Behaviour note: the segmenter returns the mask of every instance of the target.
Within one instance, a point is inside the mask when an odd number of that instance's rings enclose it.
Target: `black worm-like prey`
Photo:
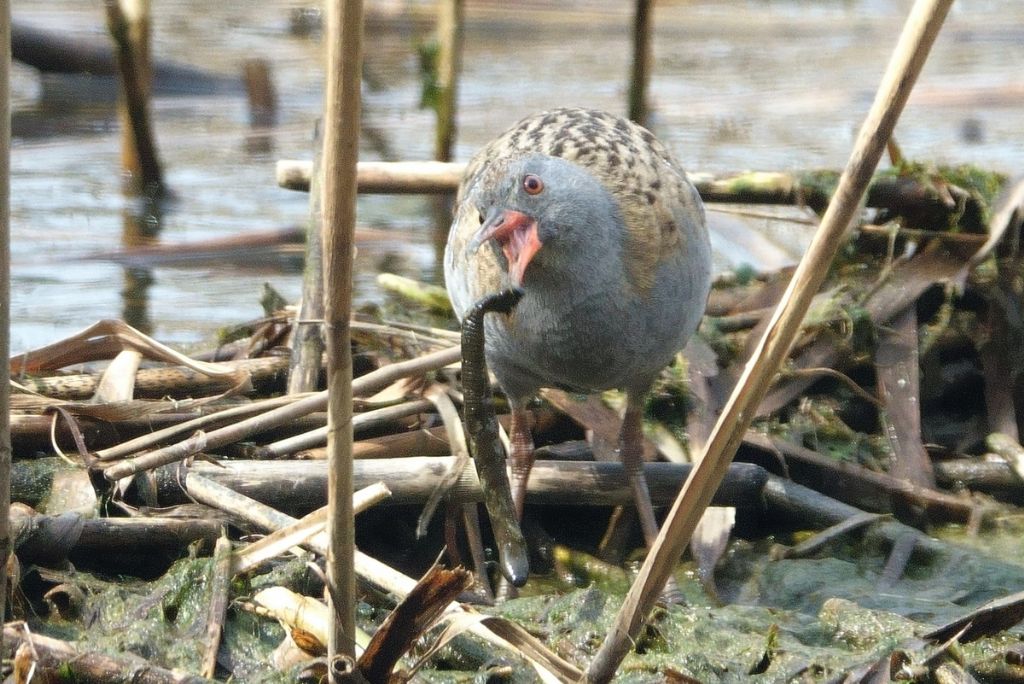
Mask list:
[[[484,315],[489,312],[506,314],[511,312],[522,296],[522,290],[511,289],[485,296],[474,304],[462,322],[462,381],[465,409],[465,425],[497,546],[502,574],[515,586],[522,586],[528,578],[529,564],[527,549],[517,518],[505,465],[504,451],[499,438],[498,424],[494,412],[487,368],[484,355]]]

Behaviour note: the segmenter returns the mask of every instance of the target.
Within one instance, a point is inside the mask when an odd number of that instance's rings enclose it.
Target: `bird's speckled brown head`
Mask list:
[[[599,111],[566,108],[554,110],[522,120],[482,149],[469,164],[459,192],[459,203],[475,189],[493,186],[508,174],[509,167],[525,155],[544,155],[564,159],[582,167],[598,181],[618,203],[626,233],[624,261],[633,286],[641,291],[650,287],[659,257],[679,248],[691,227],[678,225],[694,212],[702,213],[699,197],[685,178],[683,170],[666,149],[649,131],[627,120]]]

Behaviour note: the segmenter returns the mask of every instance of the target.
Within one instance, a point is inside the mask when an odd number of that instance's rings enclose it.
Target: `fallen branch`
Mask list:
[[[813,481],[816,489],[865,510],[884,513],[905,512],[911,508],[922,510],[930,520],[967,522],[977,509],[971,500],[936,490],[890,474],[872,471],[858,465],[831,459],[803,446],[748,431],[744,442],[767,451],[781,454],[789,463],[791,476],[794,480]]]
[[[688,175],[705,203],[805,206],[819,212],[824,211],[837,187],[839,173],[832,171],[809,171],[794,173],[770,172],[749,172],[719,176],[708,173],[693,173]],[[949,217],[962,212],[965,203],[977,204],[978,200],[967,191],[943,182],[940,188],[927,179],[885,171],[877,174],[872,178],[866,192],[866,207],[913,217]],[[361,194],[450,194],[456,192],[465,168],[463,163],[403,161],[395,162],[359,162],[357,169],[357,187]],[[276,168],[277,183],[282,188],[305,192],[309,191],[313,162],[296,160],[278,160]]]
[[[95,76],[113,76],[118,72],[113,50],[109,42],[76,39],[67,30],[52,31],[14,21],[11,26],[11,49],[13,59],[45,73],[85,73]],[[153,66],[154,93],[162,95],[175,94],[188,94],[192,95],[241,92],[241,84],[238,78],[221,76],[183,65],[157,61]]]
[[[326,482],[326,465],[324,461],[266,461],[226,460],[215,464],[195,462],[189,470],[254,499],[285,510],[307,510],[322,504]],[[565,505],[567,491],[573,491],[572,504],[610,506],[628,504],[633,501],[621,464],[616,462],[577,462],[537,461],[531,474],[527,499],[533,505]],[[456,457],[413,457],[409,458],[360,460],[354,462],[354,487],[363,488],[380,480],[394,495],[384,504],[423,504],[451,469]],[[758,465],[738,463],[732,465],[713,500],[716,505],[741,506],[757,505],[759,493],[767,475]],[[689,464],[645,463],[644,470],[654,504],[663,505],[671,501],[691,469]],[[165,506],[189,501],[180,488],[181,475],[176,465],[155,470],[157,498]],[[449,501],[458,504],[482,501],[483,495],[475,469],[466,468],[449,492]]]
[[[169,557],[176,556],[193,543],[200,542],[207,547],[212,547],[220,532],[220,524],[214,520],[191,518],[84,518],[72,512],[58,515],[33,514],[27,521],[28,527],[19,531],[16,548],[19,559],[25,564],[38,563],[49,566],[57,565],[71,557],[85,559],[92,563],[109,559],[120,554],[134,556],[138,554],[151,557],[166,552]]]
[[[82,650],[75,644],[41,635],[29,633],[23,622],[5,625],[3,635],[5,644],[18,645],[15,657],[15,677],[17,681],[35,681],[32,676],[41,681],[115,682],[130,681],[136,684],[202,684],[212,680],[161,668],[136,655],[127,653],[112,655]]]
[[[763,502],[768,512],[782,520],[799,525],[803,528],[812,527],[824,529],[852,520],[860,520],[866,515],[864,511],[822,494],[814,490],[786,479],[769,475],[763,491]],[[893,544],[909,536],[915,539],[915,550],[929,554],[947,554],[951,552],[971,554],[970,549],[961,549],[934,538],[910,526],[894,520],[881,518],[874,522],[868,523],[865,535]]]
[[[934,463],[936,478],[939,484],[947,488],[964,487],[972,491],[1006,493],[1024,494],[1024,482],[1007,462],[1000,460],[987,460],[979,459],[963,459],[941,460]]]
[[[438,194],[454,192],[461,179],[466,164],[430,161],[390,162],[378,162],[360,161],[357,166],[357,187],[359,192],[366,193],[421,194]],[[281,160],[277,162],[276,173],[278,185],[283,188],[309,192],[313,163],[307,161]]]
[[[223,367],[227,371],[236,371],[230,376],[213,376],[182,366],[139,369],[135,379],[135,397],[162,398],[186,393],[192,396],[224,392],[237,384],[237,373],[248,373],[254,385],[282,380],[289,364],[286,358],[269,356],[257,358],[220,362],[211,365]],[[90,398],[95,392],[102,373],[80,374],[21,378],[18,384],[26,389],[53,398],[68,400],[82,400]]]

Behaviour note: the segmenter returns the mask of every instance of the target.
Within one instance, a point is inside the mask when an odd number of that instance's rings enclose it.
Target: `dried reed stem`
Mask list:
[[[353,246],[356,215],[356,174],[360,125],[363,8],[361,0],[332,0],[327,3],[326,40],[327,47],[323,155],[323,239],[325,290],[325,322],[328,364],[328,506],[331,512],[328,521],[329,549],[327,559],[328,604],[332,621],[328,644],[328,676],[331,683],[339,681],[345,672],[350,672],[355,658],[355,620],[354,525],[352,503],[352,365],[349,328],[352,293]]]
[[[9,359],[10,301],[10,93],[11,39],[11,16],[9,0],[0,0],[0,358]],[[8,558],[12,551],[9,515],[10,501],[11,444],[10,437],[10,373],[8,364],[4,363],[0,373],[0,587],[7,587],[7,572]],[[0,593],[0,616],[4,616],[6,591]]]

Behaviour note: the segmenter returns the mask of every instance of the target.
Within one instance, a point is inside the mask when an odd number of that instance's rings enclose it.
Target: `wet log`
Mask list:
[[[161,668],[134,654],[126,653],[111,655],[87,651],[76,644],[29,632],[18,623],[12,623],[4,627],[3,637],[5,644],[16,645],[15,664],[15,680],[20,681],[31,681],[34,677],[40,681],[108,682],[129,681],[139,684],[198,684],[212,681],[200,677]]]
[[[973,491],[997,494],[1016,494],[1019,498],[1024,492],[1024,482],[1005,460],[952,459],[934,462],[935,475],[939,484],[945,487],[964,487]]]
[[[192,467],[195,472],[245,495],[280,509],[308,511],[323,504],[326,490],[326,463],[322,461],[239,461],[196,462]],[[527,499],[529,504],[614,506],[633,503],[632,492],[619,462],[600,463],[537,461],[531,474]],[[412,458],[360,460],[354,463],[354,487],[358,489],[382,481],[394,495],[382,505],[421,504],[431,495],[455,461],[455,457],[410,457]],[[759,465],[733,464],[714,501],[714,506],[759,506],[759,491],[767,474]],[[645,471],[653,502],[657,505],[670,504],[692,467],[684,464],[647,463]],[[178,466],[156,469],[156,488],[162,506],[188,501],[181,489]],[[483,501],[479,481],[473,468],[466,468],[448,494],[455,504]],[[566,492],[572,492],[571,500],[567,500]]]
[[[110,43],[70,37],[66,32],[51,31],[19,22],[14,22],[11,27],[11,47],[13,59],[45,73],[66,74],[87,74],[112,77],[117,73],[116,61]],[[161,95],[176,94],[188,94],[192,95],[241,92],[241,84],[237,78],[221,76],[188,66],[163,62],[153,64],[154,92]]]
[[[780,455],[785,458],[791,478],[867,511],[911,515],[919,511],[932,520],[967,522],[976,508],[973,501],[918,485],[910,481],[824,456],[808,448],[779,439],[773,439],[748,431],[745,443]]]
[[[85,520],[81,535],[71,551],[97,558],[109,553],[120,552],[143,553],[147,550],[181,551],[196,541],[202,541],[207,548],[212,548],[222,529],[221,522],[214,519],[182,518],[96,518]]]
[[[11,46],[13,59],[47,73],[86,73],[97,75],[114,76],[117,72],[117,66],[110,43],[73,38],[62,32],[53,32],[14,21],[11,27]]]
[[[70,512],[54,515],[35,513],[24,506],[16,506],[13,510],[16,533],[16,554],[23,564],[58,565],[70,557],[84,559],[91,565],[101,564],[115,556],[137,557],[169,552],[174,558],[195,541],[202,541],[207,548],[212,548],[222,528],[221,523],[215,519],[183,518],[84,518],[79,514]]]
[[[769,475],[763,491],[764,503],[773,520],[782,521],[804,528],[813,527],[824,529],[866,515],[863,510],[849,505],[787,479]],[[893,545],[909,536],[915,539],[915,550],[930,554],[946,554],[953,553],[970,554],[975,552],[968,549],[962,549],[929,536],[913,527],[894,520],[880,521],[869,525],[865,534]]]
[[[252,263],[256,257],[264,263],[268,261],[268,255],[274,255],[281,259],[301,257],[300,245],[305,239],[305,230],[296,227],[263,231],[248,231],[244,234],[197,241],[126,247],[122,249],[93,253],[84,258],[91,260],[107,260],[133,268],[147,268],[172,265],[185,265],[222,264],[226,262],[243,265]]]

